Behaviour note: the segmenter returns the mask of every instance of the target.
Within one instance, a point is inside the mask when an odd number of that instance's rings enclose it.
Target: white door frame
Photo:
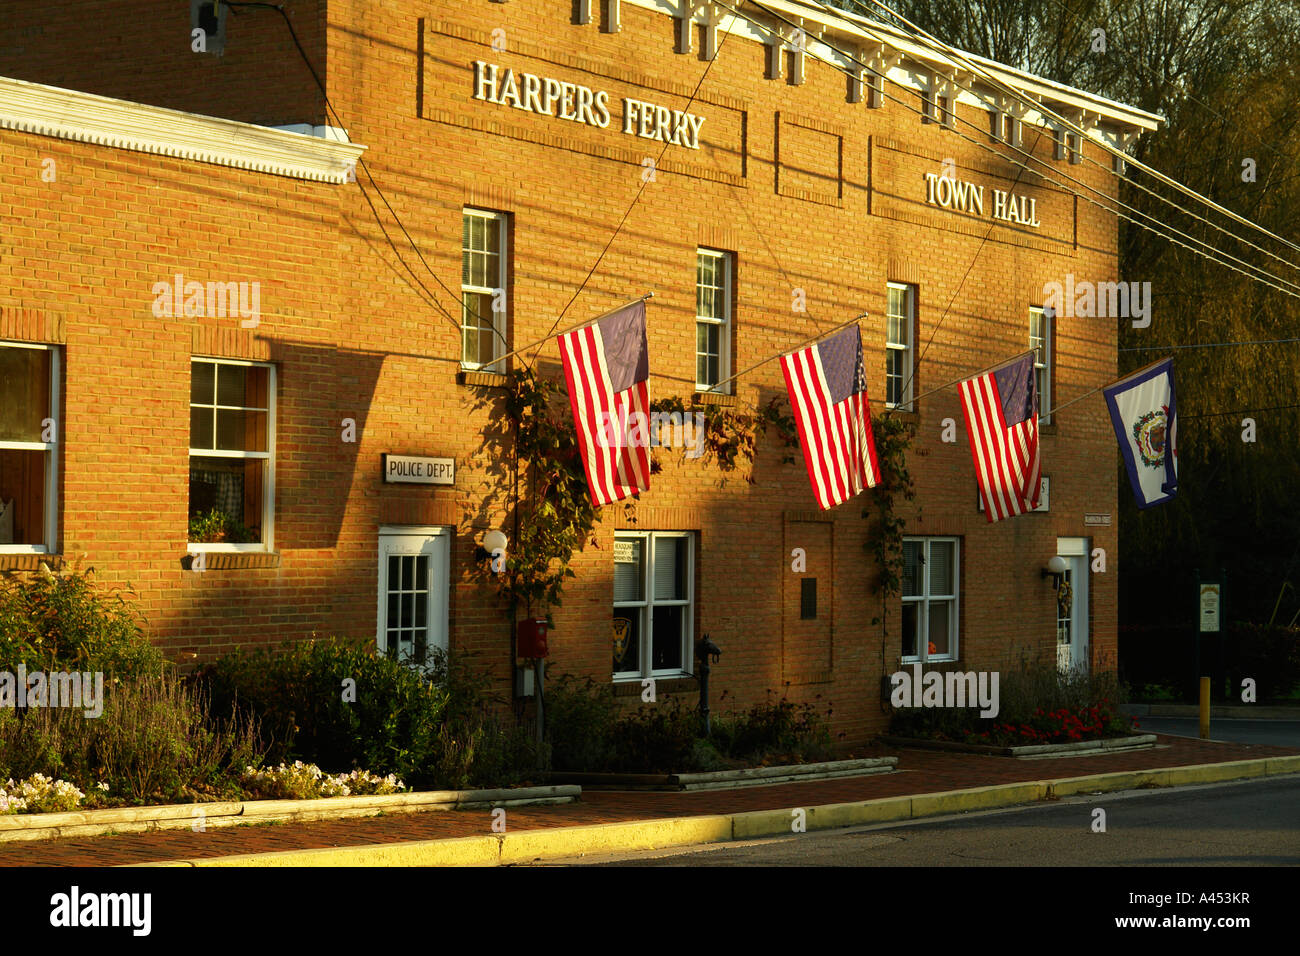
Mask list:
[[[1071,621],[1071,656],[1069,667],[1077,672],[1088,673],[1090,666],[1090,640],[1089,615],[1090,587],[1090,539],[1082,537],[1057,537],[1057,554],[1065,560],[1069,566],[1072,594]]]
[[[453,528],[437,526],[386,526],[379,527],[377,553],[377,603],[376,642],[381,655],[387,651],[388,557],[392,555],[425,555],[429,556],[427,580],[419,583],[427,589],[428,601],[426,616],[426,646],[430,649],[440,647],[445,653],[448,649],[449,623],[449,566]]]

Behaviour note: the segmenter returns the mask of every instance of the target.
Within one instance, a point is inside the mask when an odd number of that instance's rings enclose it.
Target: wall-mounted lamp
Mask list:
[[[1063,558],[1058,555],[1051,558],[1046,568],[1041,571],[1042,578],[1052,578],[1052,584],[1055,589],[1059,590],[1065,574],[1068,569],[1068,565]]]
[[[508,537],[502,532],[498,530],[487,531],[481,540],[481,546],[490,554],[498,550],[504,552],[508,544]]]

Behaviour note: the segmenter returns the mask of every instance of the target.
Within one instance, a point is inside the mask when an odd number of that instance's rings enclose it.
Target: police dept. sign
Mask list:
[[[383,454],[384,482],[389,483],[414,483],[444,485],[454,485],[454,458],[436,458]]]

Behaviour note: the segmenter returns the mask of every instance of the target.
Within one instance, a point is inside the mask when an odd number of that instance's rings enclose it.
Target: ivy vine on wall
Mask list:
[[[480,546],[475,553],[504,598],[530,615],[545,613],[549,621],[551,608],[561,606],[565,582],[576,575],[570,566],[574,554],[593,542],[599,513],[592,504],[567,397],[560,382],[540,376],[530,369],[515,369],[507,375],[503,401],[504,425],[492,438],[499,451],[514,455],[514,500],[517,512],[515,535],[499,572],[491,571],[492,555]],[[793,417],[784,412],[778,396],[752,414],[740,414],[718,404],[688,407],[679,396],[652,401],[650,411],[681,414],[681,421],[695,422],[694,412],[704,413],[704,460],[713,460],[724,474],[734,473],[746,462],[752,465],[760,430],[774,429],[785,450],[784,463],[793,463],[799,439]],[[652,458],[652,474],[661,468]],[[752,469],[745,479],[753,484]]]
[[[568,400],[558,383],[525,368],[508,373],[503,407],[514,436],[517,522],[516,539],[508,548],[502,571],[492,574],[502,596],[523,607],[528,616],[544,611],[549,621],[551,608],[560,606],[565,581],[575,576],[570,566],[573,555],[591,541],[599,514],[591,502]],[[490,561],[492,556],[480,547],[477,554],[481,561]]]
[[[799,447],[797,429],[793,416],[783,413],[780,395],[775,397],[751,414],[737,412],[726,406],[714,404],[687,405],[680,397],[657,399],[650,403],[650,413],[679,414],[682,422],[689,422],[694,428],[695,414],[702,412],[704,425],[703,458],[716,463],[724,475],[735,473],[742,465],[750,465],[750,471],[744,476],[747,483],[754,484],[752,465],[756,452],[759,432],[774,429],[785,450],[782,461],[786,464],[795,463],[794,451]],[[652,452],[652,474],[660,471],[663,467]]]
[[[892,601],[901,594],[903,570],[903,536],[907,520],[899,514],[898,501],[913,502],[916,497],[914,483],[906,462],[906,455],[915,436],[915,425],[898,418],[886,415],[872,419],[874,437],[880,473],[879,484],[871,491],[870,506],[863,509],[863,517],[871,522],[867,534],[866,549],[875,559],[879,575],[877,591],[882,598],[882,615],[872,620],[882,626],[882,673],[885,672],[887,648],[889,644],[888,611]]]

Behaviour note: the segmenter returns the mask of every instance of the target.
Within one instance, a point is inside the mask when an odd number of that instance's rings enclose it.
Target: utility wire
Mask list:
[[[1083,160],[1099,168],[1185,214],[1238,241],[1300,272],[1300,265],[1282,257],[1219,225],[1189,210],[1170,199],[1157,193],[1135,179],[1124,176],[1113,168],[1098,162],[1085,154],[1083,147],[1084,142],[1090,139],[1081,128],[1072,126],[1072,130],[1080,135],[1080,147],[1078,154]],[[1069,123],[1065,118],[1048,109],[1042,102],[1029,99],[1011,87],[1003,83],[984,69],[980,74],[988,81],[1010,95],[1023,106],[1036,109],[1044,115],[1059,119],[1062,122]],[[1102,141],[1091,140],[1126,163],[1132,163],[1138,166],[1142,165],[1122,151],[1110,146]],[[1263,233],[1288,245],[1292,245],[1280,237],[1274,235],[1265,228],[1234,214],[1230,214],[1242,221],[1250,224]],[[921,31],[924,38],[941,45],[944,52],[950,55],[960,52],[927,33]],[[1189,194],[1194,196],[1207,205],[1225,211],[1211,200],[1191,190]],[[961,62],[975,73],[983,68],[977,68],[963,57]],[[892,14],[892,10],[876,0],[870,1]],[[865,10],[859,0],[850,0],[859,8]],[[820,0],[812,0],[825,9],[830,9]],[[1093,188],[1084,183],[1079,183],[1087,188]],[[1181,191],[1189,192],[1189,186]],[[1126,204],[1126,208],[1137,210]],[[1299,251],[1300,247],[1291,246]],[[1234,259],[1234,261],[1242,262],[1242,260]]]
[[[345,125],[329,98],[325,85],[315,69],[297,35],[291,20],[282,5],[259,2],[231,2],[227,0],[219,0],[232,8],[256,8],[273,10],[281,15],[298,52],[320,91],[327,110],[341,129],[347,129]],[[462,322],[455,319],[407,262],[393,241],[363,183],[356,180],[386,240],[403,266],[427,296],[426,303],[435,305],[456,329],[459,337],[462,332]],[[430,266],[420,251],[415,241],[388,200],[363,158],[359,158],[358,162],[376,192],[400,229],[426,270],[445,291],[464,308],[468,307],[460,295],[450,289]],[[504,342],[503,338],[493,322],[493,332]]]
[[[624,226],[628,218],[639,201],[650,181],[643,169],[641,184],[615,229],[579,286],[575,291],[548,330],[546,340],[550,337],[587,285]],[[688,110],[695,100],[705,80],[719,57],[722,48],[730,34],[725,32],[715,46],[714,51],[689,98],[682,112]],[[655,176],[670,145],[666,140],[658,157],[654,162],[651,172]],[[540,353],[540,344],[524,368],[530,368]],[[688,21],[686,25],[689,30],[692,22]]]
[[[1061,182],[1057,175],[1108,198],[1102,191],[1054,169],[1051,164],[1011,144],[1004,144],[1043,167],[1048,172],[1034,172],[1017,160],[998,151],[978,138],[973,138],[949,126],[949,132],[1036,176],[1068,193],[1109,213],[1123,219],[1213,262],[1293,297],[1300,298],[1300,292],[1291,291],[1261,277],[1241,270],[1220,259],[1134,218],[1112,207],[1068,187]],[[1116,199],[1122,206],[1183,237],[1256,270],[1271,278],[1299,289],[1295,284],[1273,275],[1260,267],[1249,264],[1179,230],[1175,227]],[[892,82],[887,75],[832,44],[822,41],[827,47],[865,70]],[[786,40],[779,32],[719,0],[715,0],[718,5],[747,20],[765,32],[781,40]],[[880,94],[884,97],[923,117],[926,113],[909,103],[882,90]],[[817,56],[809,51],[809,55],[852,78],[853,73],[833,61]],[[975,124],[959,116],[954,108],[951,112],[955,120],[977,129]],[[781,15],[755,4],[766,12],[792,26],[797,26]],[[987,137],[987,130],[980,130],[981,136]]]
[[[1267,340],[1255,340],[1194,344],[1120,348],[1118,351],[1123,352],[1181,349],[1193,349],[1282,344],[1287,344],[1300,342],[1300,338],[1289,338],[1291,339]]]
[[[971,63],[958,51],[911,22],[879,0],[869,1],[904,25],[913,38],[923,38],[948,56],[959,61],[974,74],[981,76],[1025,105],[1031,106],[1082,138],[1079,152],[1081,157],[1116,176],[1122,178],[1118,172],[1083,155],[1083,140],[1089,139],[1086,130],[1038,101],[1030,101],[1022,94],[1007,85],[983,68]],[[1174,179],[1132,157],[1102,140],[1093,140],[1107,153],[1194,199],[1237,222],[1255,230],[1300,253],[1300,246],[1273,233],[1262,226],[1218,204]],[[826,10],[832,10],[819,0],[812,0]],[[861,8],[859,0],[851,1]],[[1170,200],[1157,196],[1166,202],[1173,204]],[[1138,185],[1134,180],[1124,179],[1129,182]]]
[[[1300,265],[1290,262],[1236,234],[1201,216],[1156,193],[1142,184],[1134,180],[1123,177],[1114,170],[1098,162],[1087,155],[1083,147],[1085,140],[1094,142],[1098,141],[1091,140],[1085,134],[1081,133],[1080,147],[1077,153],[1083,160],[1102,169],[1111,175],[1115,176],[1139,189],[1153,196],[1157,199],[1173,207],[1195,219],[1208,225],[1220,232],[1261,252],[1295,269],[1300,270]],[[1180,230],[1175,226],[1139,209],[1120,199],[1117,196],[1112,200],[1120,205],[1119,206],[1162,226],[1174,232],[1178,235],[1195,243],[1213,251],[1249,269],[1253,269],[1269,279],[1275,280],[1280,283],[1284,283],[1289,286],[1298,293],[1300,293],[1300,284],[1291,281],[1280,277],[1271,273],[1262,267],[1248,262],[1202,240],[1194,237]],[[1052,169],[1054,174],[1069,181],[1102,197],[1107,200],[1111,200],[1111,196],[1103,190],[1052,167],[1045,161],[1040,159],[1032,154],[1032,151],[1027,151],[1021,148],[1014,143],[1008,141],[1004,143],[1008,148],[1024,156],[1031,161],[1037,163],[1047,169]],[[999,80],[986,73],[982,75],[992,83],[996,84],[1002,89],[1008,91],[1010,95],[1024,106],[1037,109],[1045,116],[1056,116],[1041,103],[1028,99],[1010,87],[1003,84]],[[955,119],[975,129],[979,130],[978,126],[970,121],[958,116],[954,105],[952,113]],[[852,60],[853,58],[843,51],[839,49],[832,44],[821,41],[831,49],[843,56]],[[864,26],[860,28],[865,32],[874,35],[879,42],[886,42],[868,28]],[[825,3],[821,3],[820,0],[813,0],[813,2],[833,13],[837,11],[827,7]],[[1123,157],[1127,155],[1120,151],[1113,150],[1117,156]],[[1257,276],[1251,276],[1246,273],[1242,273],[1251,278],[1261,279],[1259,281],[1267,281]],[[872,70],[883,78],[889,80],[885,74]],[[1142,225],[1129,217],[1125,216],[1128,221]],[[1113,149],[1107,144],[1100,144],[1107,149]],[[781,15],[767,10],[775,16]],[[1116,211],[1112,209],[1107,209],[1114,214]],[[1039,126],[1040,135],[1043,127]],[[987,136],[987,131],[980,131]],[[1009,157],[1003,157],[1013,162]],[[934,40],[935,44],[941,41]],[[1184,248],[1191,248],[1186,246],[1184,244]],[[1273,288],[1280,288],[1274,285]],[[972,71],[976,68],[971,67]],[[1109,208],[1103,206],[1100,208]],[[1058,184],[1054,180],[1054,184]],[[1190,251],[1198,251],[1194,249]],[[1075,193],[1076,196],[1080,194]]]

